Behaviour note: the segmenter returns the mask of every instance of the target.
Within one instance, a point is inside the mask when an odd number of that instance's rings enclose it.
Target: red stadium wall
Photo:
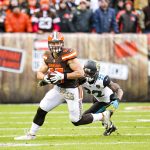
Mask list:
[[[126,34],[122,35],[104,34],[100,35],[96,34],[85,34],[80,33],[76,34],[64,34],[65,38],[65,46],[75,48],[79,51],[79,58],[86,59],[94,59],[101,62],[102,68],[112,79],[120,84],[124,91],[124,101],[143,101],[148,100],[148,39],[147,35],[139,34]],[[52,86],[40,87],[37,86],[36,75],[36,71],[40,62],[42,57],[42,53],[47,49],[47,45],[46,41],[47,37],[47,34],[19,34],[0,34],[0,103],[20,103],[24,102],[28,103],[33,102],[39,102],[46,92]]]

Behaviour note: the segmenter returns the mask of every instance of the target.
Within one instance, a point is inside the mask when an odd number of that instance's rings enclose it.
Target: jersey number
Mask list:
[[[91,90],[85,87],[84,88],[87,92],[89,94],[95,95],[96,97],[100,97],[104,96],[102,93],[102,91],[94,90],[91,91]]]

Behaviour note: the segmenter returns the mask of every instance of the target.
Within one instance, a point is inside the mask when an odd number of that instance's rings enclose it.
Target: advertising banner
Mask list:
[[[25,52],[23,50],[11,48],[5,47],[3,47],[1,45],[0,50],[0,70],[3,71],[13,72],[18,73],[22,73],[23,71],[24,64],[25,58]]]

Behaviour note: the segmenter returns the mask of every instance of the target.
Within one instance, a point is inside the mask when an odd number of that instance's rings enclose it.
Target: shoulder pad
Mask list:
[[[77,56],[77,51],[74,49],[65,49],[64,47],[62,55],[62,60],[64,61],[76,58]]]
[[[109,86],[111,80],[108,75],[104,77],[103,83],[104,87]]]

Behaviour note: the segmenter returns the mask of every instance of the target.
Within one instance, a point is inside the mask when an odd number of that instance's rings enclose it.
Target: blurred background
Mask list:
[[[149,68],[150,50],[150,0],[69,0],[0,0],[0,80],[0,103],[32,103],[39,102],[47,91],[51,88],[51,86],[37,87],[36,72],[42,62],[42,56],[46,49],[48,51],[47,42],[47,37],[50,32],[55,31],[63,32],[65,39],[65,47],[74,48],[78,50],[80,61],[82,62],[86,59],[93,59],[100,62],[102,71],[107,74],[123,88],[124,92],[123,101],[128,102],[150,102],[150,79],[150,66]]]

